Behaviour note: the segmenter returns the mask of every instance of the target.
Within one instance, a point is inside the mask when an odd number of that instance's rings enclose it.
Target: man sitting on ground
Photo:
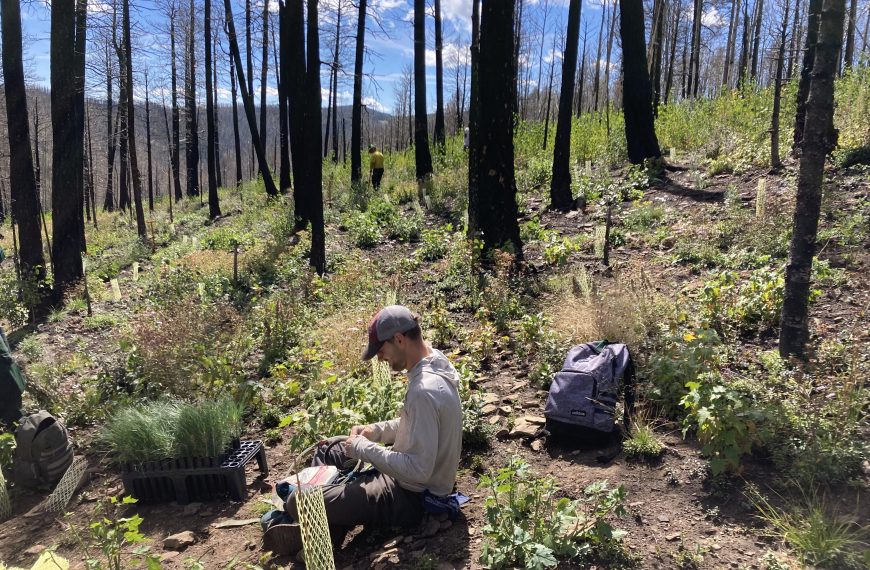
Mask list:
[[[354,426],[341,450],[336,446],[327,453],[325,446],[320,447],[312,464],[342,466],[350,459],[358,459],[371,464],[377,471],[363,474],[345,484],[323,486],[326,513],[333,541],[339,545],[348,530],[357,525],[412,526],[419,524],[424,513],[424,497],[431,503],[452,494],[460,458],[462,433],[462,413],[457,372],[444,355],[423,340],[418,316],[404,306],[394,305],[380,309],[368,326],[368,345],[362,357],[367,361],[375,356],[389,364],[393,371],[407,371],[408,385],[400,418],[363,426]],[[302,548],[301,535],[297,524],[277,524],[268,528],[264,536],[264,549],[277,554],[294,554]],[[286,502],[286,512],[293,521],[298,521],[296,496],[293,492]],[[389,449],[379,444],[392,445]]]

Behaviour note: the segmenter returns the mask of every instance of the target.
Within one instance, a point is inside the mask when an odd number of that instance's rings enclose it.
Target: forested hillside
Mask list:
[[[0,349],[0,567],[121,568],[651,568],[870,569],[870,385],[870,9],[858,0],[715,1],[445,0],[163,0],[152,2],[62,0],[44,4],[4,2],[0,15],[4,90],[0,174],[0,322],[11,352]],[[279,480],[307,466],[317,442],[394,417],[408,424],[414,386],[382,347],[370,362],[359,358],[367,343],[381,341],[373,314],[396,303],[419,314],[426,348],[440,351],[455,369],[463,440],[454,490],[469,497],[455,518],[427,511],[414,525],[357,524],[342,538],[317,502],[329,490],[312,484],[302,509],[299,554],[271,551],[259,520],[278,505]],[[592,441],[555,435],[548,398],[572,346],[603,340],[626,345],[634,362],[614,407],[597,390],[587,399],[617,427]],[[42,460],[25,449],[24,415],[44,409],[65,424],[73,446],[60,475],[31,484],[21,470]],[[369,495],[366,512],[382,508]]]

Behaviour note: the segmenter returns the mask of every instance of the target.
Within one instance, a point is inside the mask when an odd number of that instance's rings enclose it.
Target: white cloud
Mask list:
[[[555,49],[549,51],[544,57],[544,62],[549,63],[555,59],[562,60],[563,54],[561,50]]]
[[[380,112],[387,112],[387,108],[381,103],[377,100],[372,97],[366,97],[362,99],[362,104],[368,107],[368,108],[376,110]]]
[[[718,28],[722,27],[726,24],[725,19],[722,14],[718,11],[716,7],[711,7],[709,10],[702,12],[701,22],[703,26],[710,28]]]
[[[380,13],[407,5],[407,0],[373,0],[370,4],[371,9],[377,13]]]
[[[470,25],[472,9],[472,0],[442,0],[441,7],[442,19],[450,21],[459,22]]]
[[[442,50],[442,60],[445,68],[452,69],[457,61],[464,61],[464,57],[466,50],[453,43],[445,43]],[[427,49],[425,53],[425,62],[426,66],[435,68],[436,63],[436,54],[434,49]],[[411,53],[413,56],[413,51]]]
[[[93,0],[89,0],[87,6],[88,12],[92,14],[111,14],[113,11],[112,5],[110,3],[97,1]]]

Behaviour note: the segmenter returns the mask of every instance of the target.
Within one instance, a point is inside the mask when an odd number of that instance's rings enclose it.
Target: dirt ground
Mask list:
[[[684,440],[678,425],[664,424],[658,430],[667,452],[654,464],[628,462],[621,454],[606,463],[598,460],[603,450],[582,450],[530,439],[493,438],[493,447],[472,463],[471,456],[463,458],[457,488],[472,498],[455,522],[428,517],[418,529],[357,529],[335,553],[336,568],[478,568],[482,539],[484,491],[476,489],[480,475],[471,468],[503,466],[514,453],[524,458],[537,474],[554,476],[566,497],[578,498],[587,484],[600,479],[625,486],[629,514],[615,525],[627,531],[627,548],[640,558],[639,568],[677,568],[680,550],[704,555],[697,568],[763,568],[761,555],[769,549],[787,556],[784,545],[768,538],[741,490],[747,480],[763,485],[771,482],[772,468],[761,459],[752,459],[742,477],[729,489],[711,489],[705,482],[705,462],[693,440]],[[215,528],[221,521],[259,518],[273,483],[285,475],[292,459],[285,443],[266,449],[271,473],[261,478],[252,463],[247,470],[248,493],[246,501],[215,501],[184,506],[175,504],[137,505],[134,510],[144,518],[141,530],[152,542],[152,551],[161,554],[164,568],[187,568],[194,559],[207,568],[220,568],[230,562],[258,564],[262,534],[258,523],[232,528]],[[20,493],[14,496],[14,517],[0,524],[0,560],[25,566],[33,562],[40,550],[53,545],[78,568],[84,568],[82,549],[69,527],[86,527],[98,497],[123,492],[120,476],[95,455],[88,455],[91,477],[81,493],[70,503],[68,517],[25,516],[45,495]],[[676,208],[682,219],[673,227],[675,235],[687,224],[703,224],[715,220],[727,187],[732,184],[748,204],[753,200],[758,177],[764,175],[775,195],[783,195],[785,179],[757,172],[736,176],[713,177],[704,190],[694,190],[690,172],[675,172],[669,182],[648,190],[644,199]],[[847,266],[852,286],[847,295],[827,296],[813,307],[813,328],[821,333],[855,327],[870,298],[867,243],[863,252]],[[477,389],[496,395],[498,404],[510,406],[519,414],[542,416],[546,393],[530,386],[522,366],[506,355],[499,357]],[[687,267],[669,263],[667,246],[657,250],[636,247],[630,242],[614,252],[614,265],[643,264],[658,289],[678,291],[698,278]],[[84,332],[74,316],[64,322],[44,324],[38,333],[48,353],[103,352],[114,344],[101,333]],[[862,488],[844,489],[839,497],[844,509],[865,522],[869,519],[866,479]],[[588,230],[588,218],[545,212],[541,224],[570,234]],[[192,531],[197,541],[182,552],[162,549],[163,538],[184,531]],[[842,181],[850,199],[870,196],[868,179],[855,177]],[[405,246],[375,249],[370,255],[398,258],[411,250]],[[500,428],[506,419],[497,409],[487,420]],[[279,558],[273,562],[288,568],[302,568],[301,562]],[[772,349],[776,339],[753,340]],[[263,433],[246,433],[246,439],[261,439]],[[426,295],[422,284],[409,295]],[[563,563],[558,568],[576,568],[581,566]],[[71,384],[63,388],[73,392],[80,387]],[[86,435],[73,431],[74,439]]]

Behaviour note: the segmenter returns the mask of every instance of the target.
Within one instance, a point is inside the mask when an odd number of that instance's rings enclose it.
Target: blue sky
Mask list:
[[[394,106],[394,91],[403,71],[413,60],[412,0],[370,0],[371,12],[377,14],[381,25],[376,26],[370,17],[367,23],[366,45],[369,51],[364,70],[375,81],[365,81],[364,96],[368,104],[389,112]],[[137,97],[144,98],[144,70],[148,68],[150,97],[158,100],[167,93],[169,44],[167,19],[164,7],[167,0],[132,0],[132,17],[134,24],[134,68],[136,72]],[[47,86],[50,78],[49,38],[50,11],[45,0],[34,0],[22,5],[22,21],[25,37],[25,68],[29,82]],[[523,16],[524,26],[531,39],[532,61],[536,61],[541,39],[544,37],[545,67],[554,56],[552,52],[553,34],[562,37],[567,16],[567,0],[526,0]],[[470,34],[471,0],[441,0],[446,65],[463,56]],[[90,9],[88,92],[91,96],[102,97],[105,93],[100,35],[108,19],[110,2],[90,0]],[[331,11],[323,7],[334,7],[339,0],[321,0],[321,51],[323,60],[331,60],[334,17]],[[427,105],[434,110],[434,23],[431,17],[427,19]],[[353,48],[350,41],[343,52],[343,71],[338,90],[340,104],[349,104],[352,86]],[[594,43],[602,11],[601,0],[585,0],[583,4],[583,20],[589,22],[589,41]],[[219,101],[225,104],[229,101],[229,74],[225,58],[219,61]],[[355,33],[356,10],[348,0],[341,0],[344,6],[343,33],[349,38]],[[243,1],[233,0],[237,34],[243,31]],[[452,97],[455,83],[451,69],[445,69],[445,101]],[[267,85],[271,101],[277,92],[274,75],[271,69]],[[328,84],[325,66],[322,81],[325,102]],[[213,11],[222,10],[222,1],[214,0]],[[255,70],[254,85],[258,93],[259,71]],[[253,0],[253,4],[262,12],[263,0]],[[254,47],[255,61],[260,59],[260,48]],[[227,46],[226,38],[221,34],[223,49]],[[276,10],[276,0],[270,0],[271,8]],[[546,9],[546,28],[541,29]],[[179,44],[183,41],[181,33],[177,32]],[[200,88],[199,97],[205,97]]]

